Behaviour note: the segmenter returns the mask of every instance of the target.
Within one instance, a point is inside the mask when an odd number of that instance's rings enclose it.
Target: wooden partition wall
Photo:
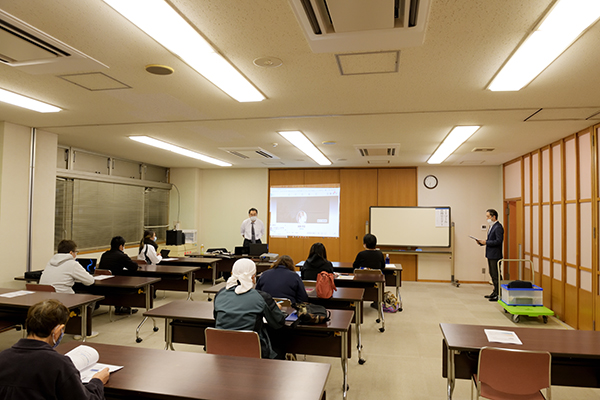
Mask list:
[[[524,257],[532,260],[535,272],[535,282],[544,288],[544,305],[552,309],[558,317],[574,328],[587,330],[600,329],[596,321],[600,320],[600,279],[598,255],[599,197],[599,185],[598,162],[600,155],[597,144],[599,124],[577,133],[525,155],[504,165],[505,201],[522,204],[522,232],[516,233],[521,239]],[[520,193],[520,197],[505,196],[507,192]],[[529,278],[531,271],[526,267],[525,278]]]
[[[269,186],[285,185],[324,184],[335,183],[340,185],[340,238],[295,237],[281,238],[269,238],[269,250],[274,253],[290,255],[295,262],[305,260],[312,244],[319,241],[325,244],[329,261],[352,262],[359,251],[363,250],[362,241],[364,234],[368,232],[369,206],[417,206],[417,168],[349,168],[347,169],[270,169],[269,174]],[[416,256],[391,255],[391,263],[401,263],[403,267],[403,280],[417,280],[417,263]]]

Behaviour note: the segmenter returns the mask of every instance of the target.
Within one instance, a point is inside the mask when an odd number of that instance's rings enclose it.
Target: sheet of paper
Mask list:
[[[109,368],[110,373],[117,371],[123,368],[123,366],[110,365],[110,364],[97,363],[92,366],[80,372],[82,382],[87,383],[91,380],[94,374],[105,368]]]
[[[469,235],[469,238],[471,238],[475,240],[479,240],[479,239],[473,236]]]
[[[354,275],[341,274],[337,274],[339,275],[336,275],[336,279],[345,280],[352,280],[354,279]]]
[[[395,264],[386,264],[385,268],[395,269],[396,268]]]
[[[484,329],[486,335],[489,342],[493,342],[511,344],[515,344],[522,345],[521,341],[518,337],[515,332],[511,331]]]
[[[445,208],[436,208],[435,211],[435,226],[438,227],[449,227],[450,224],[449,209]]]
[[[11,298],[12,298],[25,295],[34,293],[33,291],[19,290],[21,291],[10,292],[2,294],[0,294],[0,297]]]
[[[178,259],[176,258],[171,257],[167,258],[162,258],[162,261],[173,261]]]
[[[98,280],[103,280],[114,277],[114,275],[97,275],[93,277],[95,278],[93,279]]]

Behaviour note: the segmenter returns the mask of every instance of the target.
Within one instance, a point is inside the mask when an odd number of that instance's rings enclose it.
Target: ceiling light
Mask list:
[[[165,150],[167,150],[179,154],[192,158],[216,165],[225,167],[232,166],[232,164],[218,160],[184,148],[170,144],[166,142],[159,140],[146,136],[129,136],[129,138],[135,141],[142,143]]]
[[[265,96],[252,85],[241,73],[226,60],[174,9],[163,0],[104,0],[105,2],[155,40],[170,51],[181,58],[187,64],[230,96],[240,102],[251,102],[264,100]]]
[[[452,129],[427,162],[429,164],[440,164],[477,131],[481,126],[457,126]]]
[[[332,165],[331,161],[325,157],[321,151],[300,131],[280,131],[279,134],[304,153],[320,165]]]
[[[15,93],[0,89],[0,102],[8,103],[13,105],[31,110],[43,113],[48,113],[59,112],[62,110],[59,108]]]
[[[518,91],[529,83],[560,55],[589,27],[596,22],[600,15],[600,0],[559,0],[550,11],[540,25],[529,36],[515,52],[495,77],[487,89],[494,91]]]

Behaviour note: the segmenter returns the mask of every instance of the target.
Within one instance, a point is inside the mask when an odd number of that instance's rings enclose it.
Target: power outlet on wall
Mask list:
[[[483,224],[481,226],[481,230],[486,231],[487,229],[487,225]]]
[[[482,274],[485,274],[485,268],[482,268]]]

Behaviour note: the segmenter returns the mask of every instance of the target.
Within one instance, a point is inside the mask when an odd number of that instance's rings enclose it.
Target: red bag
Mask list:
[[[322,271],[317,275],[316,284],[316,290],[318,298],[328,299],[332,297],[334,291],[337,291],[334,281],[334,274]]]

